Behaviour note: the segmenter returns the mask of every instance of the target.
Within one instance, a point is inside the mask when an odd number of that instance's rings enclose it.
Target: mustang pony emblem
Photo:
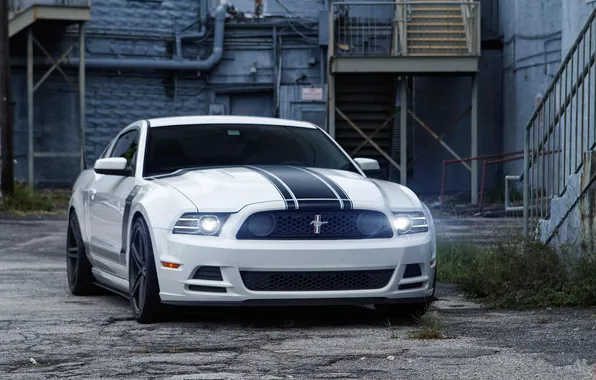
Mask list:
[[[319,214],[315,215],[315,219],[309,224],[314,225],[314,233],[316,234],[320,234],[320,230],[322,225],[328,223],[328,221],[322,221],[321,219],[321,215],[317,215]]]

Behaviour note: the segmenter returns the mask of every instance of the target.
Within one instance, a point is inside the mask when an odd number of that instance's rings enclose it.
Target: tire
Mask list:
[[[67,277],[70,292],[74,295],[83,296],[99,293],[99,288],[93,282],[92,266],[88,259],[82,237],[76,213],[73,211],[70,215],[67,230],[66,254],[67,268]]]
[[[159,321],[163,314],[164,309],[159,296],[159,287],[154,257],[149,230],[143,218],[136,218],[131,228],[129,251],[129,278],[130,300],[133,316],[137,322],[144,324],[152,323]]]

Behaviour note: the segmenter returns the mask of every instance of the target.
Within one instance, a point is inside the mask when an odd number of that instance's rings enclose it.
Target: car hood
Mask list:
[[[406,188],[391,182],[370,179],[349,171],[288,166],[234,166],[221,168],[184,169],[169,175],[152,177],[153,181],[173,187],[194,203],[200,212],[235,212],[250,204],[278,201],[289,209],[328,208],[385,208],[405,211],[417,208],[419,204],[413,193]]]

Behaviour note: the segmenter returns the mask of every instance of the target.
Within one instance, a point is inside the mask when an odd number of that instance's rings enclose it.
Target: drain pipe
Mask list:
[[[111,69],[141,69],[156,70],[179,71],[207,71],[211,69],[220,62],[223,56],[223,49],[226,13],[236,14],[236,11],[232,4],[223,3],[218,6],[215,12],[215,28],[212,54],[204,60],[199,61],[191,60],[179,60],[175,58],[168,60],[136,59],[100,58],[86,58],[85,65],[88,68]],[[67,58],[65,64],[78,66],[80,62],[78,58]]]
[[[177,60],[183,60],[182,51],[182,40],[188,39],[195,40],[201,39],[207,35],[207,29],[206,25],[207,21],[207,15],[208,9],[207,0],[200,0],[200,29],[198,32],[180,33],[176,32],[175,39],[174,58]]]

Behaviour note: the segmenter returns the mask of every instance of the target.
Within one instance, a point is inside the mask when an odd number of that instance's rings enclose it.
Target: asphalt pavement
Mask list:
[[[437,301],[433,309],[442,325],[441,329],[445,339],[413,340],[409,334],[421,330],[416,321],[407,320],[388,322],[369,308],[329,308],[255,309],[233,308],[183,309],[175,311],[167,322],[142,326],[131,319],[128,300],[114,295],[79,297],[69,295],[65,270],[65,220],[38,220],[30,221],[0,220],[0,379],[370,379],[489,379],[594,380],[596,356],[596,310],[561,309],[518,312],[486,309],[464,299],[452,284],[439,284]],[[463,237],[479,235],[447,221],[441,233],[448,234],[456,228]]]

